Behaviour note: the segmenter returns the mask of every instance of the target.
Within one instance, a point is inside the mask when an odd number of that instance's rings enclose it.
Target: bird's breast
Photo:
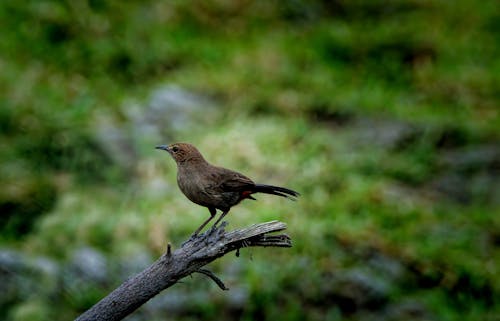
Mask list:
[[[207,196],[206,191],[207,187],[205,181],[200,173],[196,172],[190,172],[183,170],[179,170],[177,177],[177,182],[180,189],[187,198],[193,202],[203,206],[208,206],[210,201]]]

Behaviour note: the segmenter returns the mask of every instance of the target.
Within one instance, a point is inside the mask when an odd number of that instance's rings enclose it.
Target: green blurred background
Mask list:
[[[286,1],[212,0],[186,1],[20,1],[0,1],[0,223],[0,320],[70,320],[87,309],[120,283],[149,264],[171,243],[177,248],[208,215],[208,211],[187,201],[175,184],[175,163],[163,152],[153,149],[158,144],[186,141],[196,144],[210,162],[241,171],[259,182],[291,187],[303,193],[297,203],[264,195],[256,202],[245,201],[228,214],[229,230],[276,218],[287,223],[294,245],[291,249],[243,249],[239,258],[229,255],[210,265],[231,290],[224,293],[202,275],[185,279],[141,308],[128,320],[500,320],[500,129],[500,13],[498,1],[401,1],[294,0]]]

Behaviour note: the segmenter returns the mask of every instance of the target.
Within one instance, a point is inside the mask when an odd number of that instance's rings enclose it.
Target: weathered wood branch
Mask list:
[[[172,252],[170,243],[166,251],[158,260],[138,274],[127,280],[107,296],[77,318],[76,321],[91,320],[121,320],[159,293],[165,289],[173,285],[183,278],[195,272],[201,273],[212,279],[222,290],[227,290],[223,282],[211,272],[202,267],[229,252],[245,247],[261,246],[266,247],[291,247],[291,240],[286,234],[274,235],[267,234],[286,229],[286,224],[278,221],[269,221],[229,232],[225,232],[224,228],[226,224],[222,223],[219,227],[211,229],[200,235],[187,241],[182,247]]]

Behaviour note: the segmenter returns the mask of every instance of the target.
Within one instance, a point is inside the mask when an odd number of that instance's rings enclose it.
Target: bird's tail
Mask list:
[[[253,192],[257,193],[257,192],[275,195],[287,198],[293,200],[297,199],[295,198],[301,195],[297,192],[293,190],[287,188],[269,185],[261,184],[255,184],[255,186]]]

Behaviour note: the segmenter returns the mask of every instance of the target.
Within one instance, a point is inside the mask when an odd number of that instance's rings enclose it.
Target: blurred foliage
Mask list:
[[[199,288],[199,279],[185,287],[185,292],[209,291],[211,302],[197,301],[175,317],[180,320],[197,319],[378,320],[497,320],[500,313],[499,184],[500,11],[496,1],[346,1],[297,0],[285,1],[212,0],[179,1],[20,1],[6,0],[0,3],[0,166],[1,243],[35,255],[45,255],[65,261],[78,246],[91,245],[116,258],[147,249],[159,256],[167,242],[181,244],[206,211],[187,202],[176,188],[173,162],[151,147],[174,140],[194,142],[213,163],[240,170],[259,180],[289,186],[304,194],[296,204],[259,196],[259,202],[240,205],[229,218],[232,228],[270,219],[287,221],[295,246],[290,250],[268,252],[252,249],[252,260],[243,261],[242,276],[233,282],[248,286],[248,299],[242,308],[229,307],[214,288]],[[151,128],[131,126],[138,114],[146,113],[148,98],[154,86],[169,82],[213,100],[221,111],[212,121],[173,130],[167,123],[173,115],[158,115],[162,133],[146,138]],[[39,291],[36,300],[12,299],[2,309],[0,317],[15,320],[71,319],[122,280],[113,280],[108,284],[89,284],[57,294]],[[224,267],[236,259],[230,256],[213,265],[224,277]],[[122,137],[120,142],[110,140],[106,131],[110,123]],[[401,302],[416,302],[424,307],[403,309]],[[389,267],[399,266],[401,276]],[[164,319],[156,314],[148,319]]]

